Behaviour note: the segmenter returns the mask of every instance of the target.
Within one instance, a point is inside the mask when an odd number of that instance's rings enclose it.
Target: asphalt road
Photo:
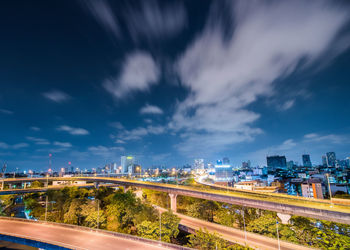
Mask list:
[[[29,222],[6,220],[0,219],[0,234],[11,235],[26,238],[36,239],[43,242],[60,245],[66,247],[76,249],[84,249],[103,250],[107,249],[134,250],[149,250],[166,249],[156,245],[152,245],[148,243],[135,241],[111,235],[103,234],[96,232],[92,232],[63,227],[58,225],[42,224]]]
[[[231,242],[235,242],[243,245],[246,243],[249,247],[253,247],[257,249],[278,249],[278,240],[271,238],[248,232],[247,233],[247,241],[245,241],[245,235],[243,230],[239,230],[234,228],[224,226],[214,223],[212,223],[198,219],[183,215],[184,214],[174,213],[181,218],[180,224],[192,229],[197,230],[205,228],[211,233],[215,232],[219,234],[222,238]],[[283,241],[280,241],[280,250],[310,250],[310,248],[298,245]],[[167,209],[156,207],[163,212]]]

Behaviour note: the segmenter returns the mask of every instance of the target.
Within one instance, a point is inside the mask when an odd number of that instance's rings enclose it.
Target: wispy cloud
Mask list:
[[[124,15],[129,32],[131,36],[135,41],[141,38],[146,38],[150,39],[155,38],[164,38],[171,37],[176,35],[186,26],[187,22],[187,15],[186,10],[183,4],[179,2],[169,3],[159,2],[151,0],[152,1],[141,1],[141,8],[130,8],[124,12]]]
[[[110,160],[111,159],[115,160],[125,149],[122,147],[108,147],[100,145],[96,146],[92,146],[88,148],[88,151],[92,153],[94,155],[102,157],[106,160]]]
[[[315,133],[312,133],[304,135],[304,141],[307,142],[321,142],[321,141],[329,143],[337,144],[346,143],[344,142],[348,141],[349,137],[345,135],[341,135],[331,134],[323,135]]]
[[[64,131],[70,133],[72,135],[88,135],[89,133],[89,131],[83,128],[76,128],[65,125],[62,125],[57,128],[58,131]]]
[[[95,19],[107,32],[112,34],[114,37],[119,38],[121,37],[121,33],[118,21],[117,20],[112,9],[106,0],[85,0],[83,1],[81,1],[81,2]]]
[[[190,92],[187,98],[178,104],[175,113],[169,126],[183,136],[183,141],[178,146],[179,150],[186,152],[196,152],[199,145],[206,147],[210,152],[221,149],[238,142],[250,141],[263,131],[254,125],[261,115],[248,109],[255,102],[261,97],[269,97],[273,92],[274,82],[315,63],[326,54],[341,53],[347,47],[342,47],[335,51],[333,47],[338,45],[334,42],[339,32],[349,20],[348,9],[344,8],[339,8],[327,1],[279,1],[272,4],[265,1],[252,2],[248,1],[226,2],[226,9],[229,14],[223,18],[227,20],[232,20],[231,26],[223,23],[221,17],[216,11],[215,5],[223,2],[215,2],[204,30],[193,42],[180,57],[177,63],[177,69],[182,83]],[[291,108],[295,103],[291,101],[284,104],[285,109]]]
[[[125,129],[120,130],[117,134],[118,135],[111,135],[112,139],[115,139],[115,142],[118,143],[135,140],[140,140],[144,137],[148,136],[149,135],[156,135],[163,134],[166,130],[167,129],[163,126],[158,125],[158,126],[149,125],[145,127],[138,127],[134,129],[129,130]]]
[[[26,140],[33,141],[35,144],[40,145],[48,145],[51,143],[46,139],[40,138],[29,136],[25,138],[28,139]]]
[[[10,115],[14,114],[14,112],[10,110],[6,109],[0,109],[0,113],[8,115]]]
[[[280,106],[280,110],[283,111],[285,111],[289,109],[294,106],[295,102],[295,100],[293,99],[291,100],[289,100],[285,102]]]
[[[72,144],[68,142],[61,142],[55,141],[53,144],[53,145],[66,148],[72,147]]]
[[[41,129],[40,128],[35,126],[31,126],[30,129],[34,131],[40,131]]]
[[[19,149],[24,148],[29,146],[29,144],[25,143],[19,143],[11,145],[8,144],[4,142],[0,142],[0,148],[3,149]]]
[[[144,52],[135,52],[127,56],[127,57],[122,68],[121,75],[117,77],[114,77],[106,79],[103,84],[104,88],[116,98],[119,99],[124,99],[130,96],[131,93],[139,91],[146,91],[153,85],[157,83],[160,73],[157,65],[150,54]]]
[[[47,92],[43,93],[43,96],[48,99],[54,102],[58,103],[62,103],[68,101],[71,97],[67,94],[66,93],[59,90],[54,90]]]
[[[153,114],[158,115],[163,114],[163,110],[157,106],[153,105],[146,104],[145,106],[140,109],[140,113],[143,114]]]

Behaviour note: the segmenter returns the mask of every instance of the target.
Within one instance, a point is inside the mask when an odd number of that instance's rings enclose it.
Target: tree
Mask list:
[[[180,218],[172,213],[171,211],[166,211],[168,212],[163,212],[161,215],[161,224],[162,226],[161,231],[162,241],[169,242],[171,242],[172,239],[176,238],[179,232],[178,225],[179,227]]]
[[[150,239],[155,240],[159,240],[159,223],[157,223],[149,221],[143,221],[143,222],[137,225],[137,231],[139,236],[141,237]]]
[[[220,250],[221,249],[225,249],[227,245],[225,241],[221,238],[220,238],[218,234],[214,233],[213,234],[209,233],[205,228],[204,230],[200,229],[194,234],[189,235],[189,241],[188,246],[192,248],[201,249],[205,250],[216,249]]]
[[[44,184],[38,181],[35,181],[31,183],[30,187],[33,188],[39,188],[44,186]]]

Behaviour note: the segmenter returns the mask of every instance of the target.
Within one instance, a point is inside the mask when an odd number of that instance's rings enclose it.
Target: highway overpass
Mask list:
[[[92,182],[96,184],[101,183],[108,183],[115,184],[126,187],[130,186],[155,190],[158,191],[166,192],[170,195],[171,201],[171,209],[176,212],[176,199],[177,195],[187,196],[197,198],[210,200],[266,210],[278,212],[283,222],[285,215],[296,215],[331,221],[341,223],[350,224],[350,206],[346,205],[337,205],[322,201],[295,197],[293,196],[279,196],[275,194],[268,194],[252,192],[239,192],[231,191],[203,189],[195,187],[182,186],[167,184],[153,183],[119,178],[97,177],[73,177],[63,178],[56,177],[48,179],[49,181],[58,180],[68,180],[72,181],[77,180],[83,180],[88,182]],[[22,178],[20,179],[3,179],[5,183],[31,182],[36,180],[46,182],[47,178]]]
[[[220,236],[220,237],[230,242],[235,243],[242,245],[247,245],[252,248],[263,250],[279,250],[277,239],[272,238],[249,232],[245,232],[242,230],[237,229],[198,219],[191,217],[178,213],[174,213],[181,219],[180,222],[179,228],[190,233],[195,233],[195,231],[201,229],[205,228],[211,233],[217,232]],[[280,240],[280,250],[310,250],[312,249],[301,245],[299,245]],[[162,212],[167,211],[166,209],[158,207],[155,207]]]
[[[156,241],[119,233],[102,230],[98,230],[66,224],[43,222],[28,220],[0,217],[0,235],[6,236],[6,240],[29,245],[30,242],[41,243],[57,246],[66,249],[83,249],[102,250],[109,249],[124,250],[128,249],[133,250],[182,249],[189,249],[183,247],[162,242],[162,243]],[[27,240],[25,241],[20,241],[21,239]]]

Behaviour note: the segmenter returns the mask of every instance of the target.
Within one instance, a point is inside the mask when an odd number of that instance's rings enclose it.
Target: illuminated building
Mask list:
[[[303,156],[302,154],[302,158],[303,166],[306,167],[312,167],[312,164],[310,159],[310,155],[308,154],[304,154]]]
[[[134,157],[130,156],[122,156],[121,159],[122,173],[127,174],[131,174],[133,173],[134,161]]]
[[[275,155],[277,156],[267,156],[267,162],[268,170],[276,171],[274,170],[278,169],[286,169],[287,165],[286,162],[286,158],[285,156],[281,156]]]

